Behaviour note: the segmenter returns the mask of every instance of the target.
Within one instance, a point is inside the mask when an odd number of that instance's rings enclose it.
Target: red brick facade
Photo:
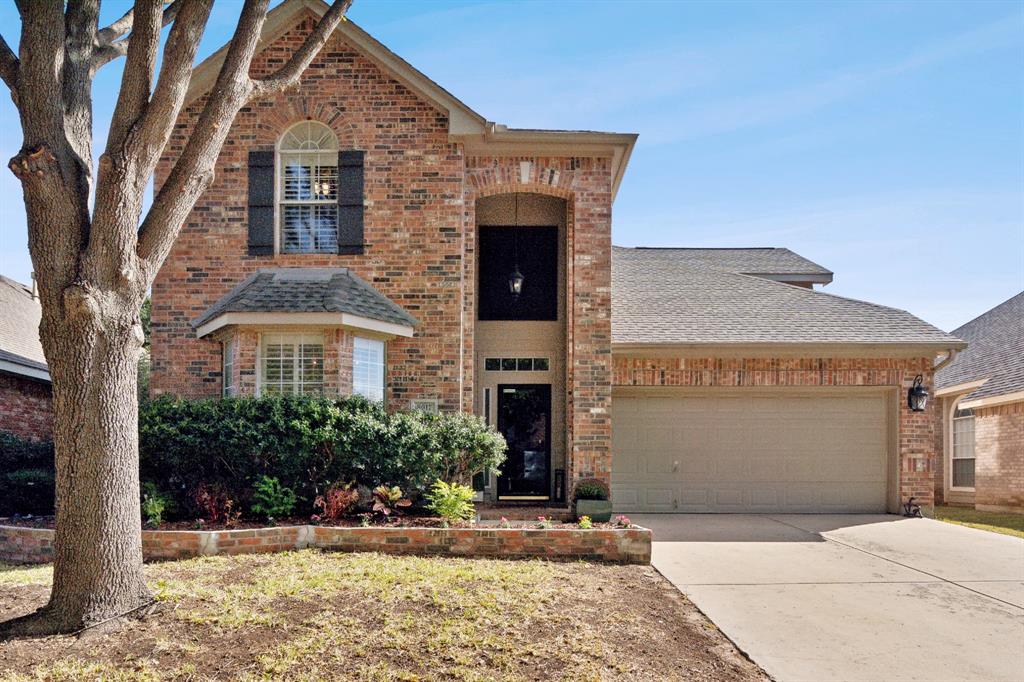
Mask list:
[[[53,418],[51,390],[48,383],[15,375],[0,373],[0,430],[10,432],[22,438],[36,440],[50,440],[52,436],[52,422]]]
[[[651,555],[651,530],[639,527],[615,529],[605,528],[587,530],[518,528],[419,528],[291,526],[245,530],[217,531],[142,531],[143,556],[146,561],[174,560],[203,556],[277,552],[316,547],[332,551],[504,558],[544,558],[558,560],[584,560],[614,563],[649,564]],[[0,526],[0,560],[21,563],[47,563],[53,560],[53,530]]]
[[[899,458],[899,494],[902,501],[912,496],[923,506],[932,506],[934,491],[936,402],[931,400],[925,412],[915,413],[908,408],[905,397],[916,375],[921,374],[926,387],[933,383],[931,358],[711,358],[618,358],[614,361],[613,386],[709,386],[754,387],[780,386],[795,387],[828,386],[890,386],[897,390],[898,417],[897,430],[897,450]]]
[[[213,396],[221,393],[221,340],[235,338],[234,384],[239,395],[253,395],[259,331],[242,327],[221,336],[198,339],[189,323],[251,273],[267,267],[347,267],[421,321],[413,337],[389,340],[387,347],[386,403],[402,409],[414,398],[436,399],[441,410],[477,410],[474,377],[475,262],[476,200],[499,193],[530,192],[563,198],[567,206],[567,276],[566,421],[569,481],[585,476],[610,477],[610,290],[612,159],[589,151],[587,156],[467,155],[463,143],[450,139],[448,114],[416,94],[335,35],[308,69],[299,86],[274,97],[253,102],[240,112],[217,162],[214,182],[197,204],[153,286],[151,391],[154,395]],[[365,151],[365,254],[247,256],[247,155],[251,150],[271,151],[290,124],[309,119],[324,123],[336,133],[341,148]],[[314,24],[308,17],[260,53],[252,68],[254,77],[269,73],[287,58]],[[325,347],[325,384],[343,393],[351,386],[350,337],[340,332],[332,348]],[[183,147],[203,102],[202,98],[184,110],[156,174],[159,188]]]
[[[975,409],[975,449],[976,461],[975,506],[979,509],[1024,511],[1024,400],[1002,405]]]

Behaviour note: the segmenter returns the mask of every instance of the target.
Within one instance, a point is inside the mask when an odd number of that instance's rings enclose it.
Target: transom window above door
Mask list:
[[[333,132],[326,125],[313,121],[303,121],[289,128],[279,142],[278,194],[280,237],[280,252],[285,253],[338,253],[338,141]]]

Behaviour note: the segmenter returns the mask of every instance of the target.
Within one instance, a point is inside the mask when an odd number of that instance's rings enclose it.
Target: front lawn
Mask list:
[[[544,562],[405,557],[370,554],[326,553],[310,550],[278,554],[204,558],[146,566],[150,584],[161,605],[159,611],[115,634],[90,638],[57,637],[0,642],[0,680],[306,679],[403,680],[454,679],[463,680],[506,679],[767,680],[760,670],[740,655],[709,621],[650,567]],[[46,602],[50,568],[0,566],[0,620],[26,613]]]
[[[1019,514],[1004,512],[995,512],[981,511],[966,507],[944,506],[936,506],[935,511],[935,519],[942,521],[967,526],[998,533],[1024,538],[1024,514]]]

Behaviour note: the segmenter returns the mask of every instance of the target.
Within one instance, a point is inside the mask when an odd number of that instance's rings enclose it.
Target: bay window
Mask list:
[[[271,395],[318,395],[323,393],[324,372],[323,368],[324,348],[324,339],[322,334],[314,333],[289,334],[277,333],[264,333],[261,340],[260,393]]]
[[[353,341],[353,394],[362,396],[374,402],[381,402],[384,398],[385,374],[385,344],[382,340],[360,337],[355,337]]]

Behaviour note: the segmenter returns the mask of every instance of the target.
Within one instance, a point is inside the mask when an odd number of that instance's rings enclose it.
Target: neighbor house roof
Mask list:
[[[689,248],[667,247],[635,247],[636,251],[645,251],[643,258],[649,262],[663,262],[670,267],[675,264],[705,266],[737,273],[761,276],[778,281],[797,281],[827,284],[833,280],[833,272],[786,248],[772,247],[738,248]]]
[[[794,286],[756,276],[732,272],[721,264],[711,265],[687,257],[683,249],[663,250],[614,247],[612,262],[612,341],[617,346],[702,346],[779,344],[784,345],[838,345],[927,346],[938,350],[964,346],[962,342],[905,311]],[[800,257],[783,249],[779,261],[797,262]]]
[[[346,268],[323,269],[317,268],[277,268],[260,270],[248,277],[192,323],[199,336],[204,336],[221,327],[234,324],[273,325],[305,324],[349,326],[395,335],[411,336],[418,321],[398,305]]]
[[[4,320],[0,327],[0,370],[33,378],[50,381],[48,368],[39,338],[39,326],[41,318],[41,308],[38,299],[33,293],[32,288],[0,275],[0,319]]]
[[[968,345],[951,363],[936,373],[936,388],[940,390],[984,380],[983,384],[964,397],[964,403],[1001,396],[1013,397],[1017,393],[1020,400],[1024,400],[1024,291],[953,331],[952,334],[966,341]]]
[[[347,17],[336,29],[348,43],[407,88],[446,114],[449,120],[449,134],[453,139],[463,143],[467,154],[496,155],[502,154],[552,156],[611,156],[612,196],[614,200],[637,137],[637,134],[588,131],[515,129],[489,121],[374,38]],[[322,17],[329,7],[323,0],[286,0],[268,13],[260,36],[259,49],[264,48],[287,33],[304,16]],[[208,92],[215,82],[227,53],[227,44],[199,64],[193,71],[185,102],[190,103]]]

